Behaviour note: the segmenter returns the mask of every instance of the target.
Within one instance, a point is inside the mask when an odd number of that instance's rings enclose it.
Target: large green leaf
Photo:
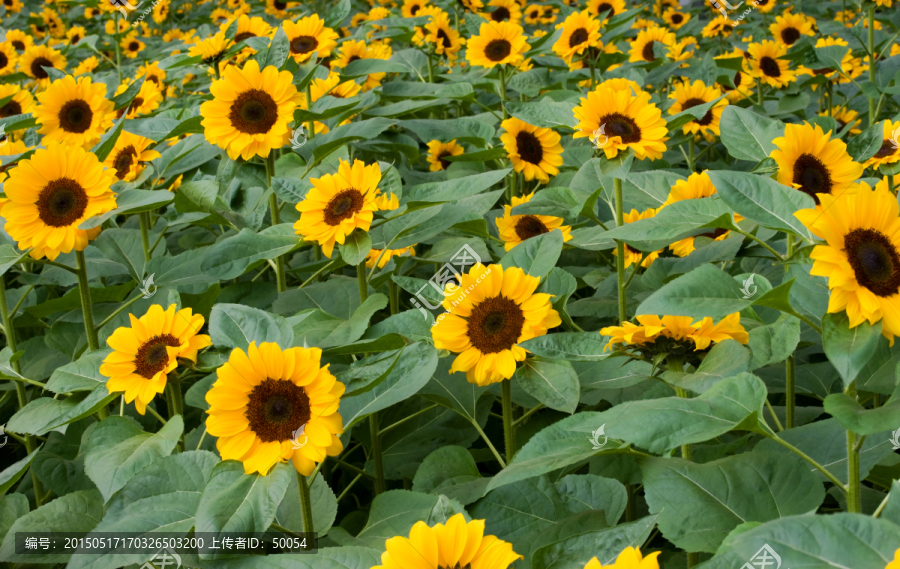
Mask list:
[[[554,268],[562,250],[563,242],[563,234],[559,231],[555,230],[538,236],[530,238],[519,244],[503,256],[499,263],[505,269],[512,267],[519,267],[527,274],[534,277],[543,278]]]
[[[293,346],[293,332],[290,325],[283,317],[244,305],[236,304],[216,304],[213,308],[210,316],[209,325],[210,335],[214,345],[226,348],[239,348],[246,351],[251,342],[256,342],[257,347],[264,342],[276,342],[283,350]]]
[[[854,328],[850,328],[849,319],[845,312],[827,314],[823,319],[822,341],[825,354],[840,374],[843,380],[845,388],[851,384],[860,372],[867,364],[877,349],[881,333],[882,322],[877,322],[874,326],[865,321]]]
[[[717,321],[733,313],[744,309],[753,303],[753,299],[745,299],[739,282],[713,264],[705,264],[671,281],[653,293],[640,304],[636,311],[636,315],[665,315],[688,316],[699,318],[709,316]]]
[[[577,407],[580,396],[580,386],[577,375],[570,362],[563,360],[547,360],[540,358],[528,358],[515,373],[514,379],[526,392],[549,408],[573,414]]]
[[[869,409],[864,408],[858,401],[844,393],[838,393],[830,394],[824,401],[824,410],[831,415],[843,426],[848,430],[861,435],[870,435],[880,432],[891,431],[900,424],[900,392],[896,391],[887,402],[882,405]]]
[[[40,451],[42,445],[18,461],[12,464],[0,472],[0,495],[4,494],[25,474]]]
[[[470,452],[459,446],[450,445],[439,448],[426,457],[416,471],[412,487],[413,491],[438,495],[442,494],[450,498],[458,500],[461,504],[466,505],[475,501],[483,495],[489,479],[482,477]]]
[[[628,547],[639,549],[649,536],[656,522],[656,516],[651,515],[632,522],[606,529],[580,534],[537,549],[532,555],[532,568],[537,569],[575,569],[582,568],[595,556],[604,567],[614,565],[619,554]]]
[[[564,359],[573,362],[579,362],[600,361],[609,357],[611,352],[605,349],[606,343],[600,335],[595,332],[560,332],[562,333],[547,334],[519,343],[522,347],[534,354],[548,358]]]
[[[383,550],[385,540],[398,535],[408,536],[409,531],[416,522],[427,519],[438,500],[437,496],[404,490],[391,490],[376,496],[371,505],[367,523],[357,536],[357,540],[362,544]]]
[[[299,244],[298,237],[294,233],[291,224],[281,224],[256,233],[244,227],[238,234],[218,242],[209,248],[200,265],[200,270],[218,280],[229,280],[240,276],[252,265],[260,260],[273,259],[290,251]]]
[[[813,208],[815,204],[811,197],[800,191],[778,183],[770,178],[750,173],[727,171],[709,171],[708,173],[721,199],[736,212],[762,226],[795,234],[809,240],[814,239],[809,230],[793,215],[797,210]]]
[[[720,126],[722,142],[733,157],[754,162],[758,162],[768,157],[775,148],[772,140],[783,135],[785,126],[781,122],[757,114],[752,111],[733,105],[728,105],[722,112]]]

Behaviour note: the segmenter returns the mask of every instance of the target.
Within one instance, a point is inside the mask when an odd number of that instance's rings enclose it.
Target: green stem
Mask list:
[[[795,453],[819,471],[842,491],[847,493],[847,487],[829,471],[816,461],[802,451],[781,438],[774,432],[771,433],[763,431],[764,436],[769,438]]]
[[[778,261],[784,261],[784,259],[779,253],[766,243],[754,235],[739,229],[735,229],[734,231],[754,241],[766,249],[775,256]]]
[[[689,141],[689,159],[688,157],[689,165],[689,170],[692,174],[696,171],[695,166],[695,145],[693,137]]]
[[[520,417],[513,421],[512,426],[516,428],[528,418],[535,413],[544,408],[543,404],[539,403],[534,407],[526,412]]]
[[[374,460],[375,474],[375,491],[376,495],[383,493],[386,488],[384,475],[382,449],[381,446],[381,434],[379,431],[377,413],[373,413],[369,416],[370,432],[370,436],[372,440],[372,455]]]
[[[115,27],[113,41],[115,49],[116,59],[116,69],[120,85],[122,80],[121,67],[121,49],[119,43],[120,30],[119,29],[119,14],[117,11],[115,14],[115,21],[114,23]]]
[[[471,421],[471,423],[476,430],[485,442],[488,447],[502,468],[506,468],[507,465],[486,434],[476,421]]]
[[[637,519],[636,508],[636,503],[637,493],[633,484],[626,484],[627,501],[625,515],[626,522],[634,521]]]
[[[139,294],[119,307],[111,314],[99,324],[96,327],[97,332],[101,329],[112,320],[122,312],[128,308],[133,304],[144,298]]]
[[[389,306],[391,315],[399,314],[399,291],[397,285],[392,280],[388,281],[389,302]]]
[[[428,412],[434,409],[440,405],[434,404],[415,412],[411,414],[388,426],[384,429],[380,431],[381,435],[397,427],[418,416]]]
[[[178,415],[184,416],[183,405],[183,399],[181,383],[178,379],[175,379],[175,374],[171,374],[167,380],[166,390],[168,395],[169,411],[169,420]],[[178,452],[184,452],[184,447],[183,440],[179,439],[176,447]]]
[[[302,520],[303,520],[303,531],[306,533],[312,533],[314,530],[312,508],[309,485],[305,476],[298,471],[297,474]]]
[[[675,372],[683,373],[683,363],[681,358],[675,357],[670,354],[666,358],[669,370]],[[685,443],[682,447],[682,459],[690,461],[691,459],[691,446]],[[688,399],[690,397],[686,390],[676,385],[676,392],[678,397]],[[689,568],[691,566],[689,562]]]
[[[626,322],[627,316],[627,311],[625,281],[625,247],[624,242],[616,240],[617,254],[617,279],[618,297],[619,319],[620,323]],[[614,178],[614,191],[616,215],[616,226],[620,227],[624,224],[622,180],[618,178]]]
[[[311,88],[311,82],[306,85],[306,92],[307,110],[311,112],[312,103]],[[315,138],[314,121],[313,119],[310,119],[307,124],[308,131],[308,135],[307,135],[310,140]]]
[[[76,251],[77,269],[80,296],[85,328],[88,340],[88,346],[90,351],[95,351],[99,349],[99,340],[97,330],[94,325],[91,297],[89,287],[85,257],[83,251]]]
[[[787,358],[785,372],[786,382],[785,391],[786,403],[785,401],[786,413],[785,428],[790,429],[795,426],[795,405],[796,401],[795,392],[795,357],[792,355]],[[787,242],[786,257],[791,258],[794,253],[796,243],[793,235],[787,233]],[[788,267],[785,267],[786,272]]]
[[[513,457],[515,453],[515,431],[516,427],[513,423],[512,412],[511,383],[511,379],[506,379],[501,382],[502,392],[502,407],[506,460],[507,464],[511,463]]]
[[[277,289],[279,293],[286,292],[285,262],[284,255],[279,255],[276,259],[276,273]],[[278,202],[278,198],[273,190],[269,197],[269,204],[272,226],[280,225],[280,206]],[[270,152],[266,159],[266,174],[268,187],[272,189],[272,180],[275,168],[274,161],[274,153]]]
[[[861,513],[861,507],[860,490],[861,492],[860,477],[859,446],[857,443],[857,435],[851,431],[847,430],[848,480],[846,496],[847,500],[847,511],[851,513]],[[857,397],[855,382],[852,382],[844,392],[855,401]]]
[[[150,260],[151,256],[151,250],[149,242],[149,227],[150,221],[148,212],[141,212],[138,214],[140,226],[141,239],[145,262]]]
[[[758,83],[758,102],[759,106],[763,107],[764,105],[764,84],[761,79],[760,79]]]
[[[875,60],[874,41],[875,5],[873,1],[869,6],[868,21],[868,42],[869,64],[869,79],[873,84],[875,81]],[[876,116],[875,101],[874,97],[868,97],[869,109],[869,127],[873,126],[876,121]]]
[[[427,58],[428,62],[428,80],[429,84],[434,82],[433,75],[433,66],[432,55],[429,53]]]
[[[366,276],[366,270],[365,261],[361,261],[357,266],[357,272],[360,304],[364,303],[367,299],[368,295],[368,286]]]

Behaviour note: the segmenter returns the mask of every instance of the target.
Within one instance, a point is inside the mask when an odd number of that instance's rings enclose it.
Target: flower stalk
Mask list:
[[[83,251],[76,251],[77,270],[80,298],[82,308],[84,323],[88,341],[88,350],[95,351],[99,349],[99,340],[97,330],[95,327],[92,310],[92,304],[88,280],[85,257]]]
[[[274,153],[270,152],[265,161],[267,183],[272,192],[269,196],[269,204],[271,219],[271,225],[274,226],[280,224],[280,206],[276,195],[272,186],[272,179],[274,176],[275,167],[274,160]],[[285,264],[284,255],[279,255],[276,259],[276,279],[278,293],[286,292],[286,285]]]
[[[616,239],[617,257],[616,264],[617,272],[618,304],[620,325],[627,320],[625,276],[625,247],[624,242]],[[614,178],[614,193],[616,216],[616,226],[621,227],[624,223],[622,181],[618,178]]]
[[[515,425],[513,424],[512,411],[511,384],[511,380],[505,379],[501,382],[502,392],[502,411],[506,460],[507,465],[512,462],[512,459],[515,452]]]
[[[297,476],[301,514],[303,522],[303,531],[306,533],[314,532],[312,509],[309,484],[306,477],[298,471]]]

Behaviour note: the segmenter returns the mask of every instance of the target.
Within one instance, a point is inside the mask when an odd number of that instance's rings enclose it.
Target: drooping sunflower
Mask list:
[[[432,326],[432,335],[436,349],[445,349],[458,354],[453,363],[450,372],[465,371],[468,382],[482,386],[508,379],[515,373],[516,362],[525,360],[527,351],[518,344],[526,340],[546,334],[547,330],[562,324],[558,314],[552,307],[549,294],[535,292],[540,282],[539,278],[530,276],[518,267],[503,268],[499,263],[487,267],[479,263],[462,277],[459,286],[447,284],[443,305],[447,312]]]
[[[358,228],[368,232],[373,218],[373,213],[379,209],[381,170],[377,163],[366,166],[362,161],[356,160],[351,164],[340,159],[337,174],[326,174],[319,178],[309,179],[313,186],[296,208],[302,215],[294,225],[295,232],[306,240],[317,242],[322,248],[324,254],[330,259],[335,243],[343,244],[347,236]]]
[[[883,123],[883,141],[878,151],[870,158],[865,162],[864,166],[877,168],[900,161],[900,121],[885,120]]]
[[[383,269],[393,257],[402,256],[415,256],[415,250],[413,246],[403,248],[384,250],[372,249],[367,256],[366,261],[366,267],[371,269],[375,267],[376,261],[379,269]]]
[[[559,229],[563,235],[564,243],[572,239],[570,226],[563,225],[564,221],[561,217],[541,215],[515,215],[511,213],[514,207],[530,201],[534,195],[533,192],[523,197],[513,196],[511,205],[504,205],[504,217],[495,218],[500,237],[504,242],[505,251],[508,251],[520,243],[530,238]]]
[[[659,256],[662,250],[649,252],[644,258],[644,252],[633,248],[626,243],[624,244],[625,262],[625,268],[629,267],[633,264],[639,263],[642,268],[648,268]],[[626,224],[653,217],[658,213],[659,209],[650,208],[642,212],[633,209],[629,212],[623,214],[623,222]],[[615,250],[612,253],[617,256],[619,251]]]
[[[543,183],[547,183],[551,175],[556,176],[559,172],[558,167],[563,164],[562,153],[563,149],[560,143],[560,135],[550,128],[543,128],[530,125],[514,116],[500,123],[505,132],[500,138],[503,143],[509,158],[516,172],[522,172],[525,179],[529,181],[536,178]]]
[[[286,19],[282,25],[290,43],[290,51],[296,62],[301,63],[307,60],[316,51],[319,58],[325,58],[331,55],[332,51],[336,46],[337,33],[325,25],[325,21],[316,14],[299,19],[296,23]]]
[[[479,35],[473,36],[468,40],[466,58],[471,65],[491,68],[497,65],[510,64],[516,66],[524,60],[524,53],[530,48],[521,26],[508,22],[499,23],[481,23]]]
[[[636,315],[637,325],[626,321],[620,326],[607,327],[600,330],[601,335],[611,337],[605,349],[611,349],[617,344],[623,344],[628,349],[633,349],[645,354],[667,353],[678,356],[690,356],[692,352],[704,350],[713,342],[717,343],[730,338],[744,344],[749,343],[749,336],[740,323],[740,313],[733,313],[722,319],[718,324],[714,324],[711,318],[707,317],[698,322],[693,322],[691,316],[672,316]]]
[[[900,220],[897,199],[889,191],[873,190],[865,183],[860,183],[855,190],[838,195],[820,194],[821,208],[800,210],[794,214],[812,233],[824,240],[827,244],[815,246],[810,256],[813,260],[811,275],[827,277],[830,294],[828,312],[834,313],[846,310],[850,327],[854,328],[866,320],[871,324],[882,321],[882,334],[893,344],[894,336],[900,333]]]
[[[409,537],[397,536],[385,540],[386,550],[381,556],[381,564],[371,569],[453,569],[457,568],[474,569],[507,569],[513,562],[524,557],[514,552],[511,544],[492,535],[484,535],[485,520],[473,520],[467,523],[462,513],[458,513],[448,519],[446,525],[438,523],[430,528],[425,522],[419,521],[410,529]]]
[[[38,104],[33,113],[37,122],[41,125],[39,133],[44,135],[43,142],[59,142],[69,145],[80,146],[87,149],[93,146],[108,129],[112,123],[114,103],[105,98],[106,85],[99,83],[93,83],[91,78],[86,76],[76,79],[70,75],[51,83],[47,89],[37,95]]]
[[[781,88],[796,80],[796,74],[790,67],[789,61],[780,58],[787,54],[787,47],[783,44],[768,40],[764,40],[760,43],[751,43],[747,50],[750,55],[748,62],[751,75],[768,85],[777,88]]]
[[[43,68],[50,67],[64,72],[67,62],[66,58],[60,52],[45,45],[37,45],[32,47],[27,48],[22,56],[19,60],[19,69],[31,78],[36,80],[40,88],[45,88],[50,82],[49,73]]]
[[[484,14],[489,21],[498,22],[511,22],[516,24],[520,24],[522,19],[522,13],[521,8],[517,0],[489,0],[488,6],[494,8]]]
[[[149,162],[161,156],[159,152],[148,148],[154,144],[152,140],[123,130],[118,138],[114,147],[104,162],[107,167],[115,170],[118,180],[133,181],[143,169],[143,163]]]
[[[691,17],[689,13],[681,11],[674,7],[670,7],[663,13],[662,18],[671,29],[678,30],[690,21]]]
[[[4,206],[3,215],[6,220],[5,230],[18,244],[19,249],[31,249],[30,255],[35,259],[47,258],[54,261],[60,253],[70,253],[73,249],[83,252],[89,241],[99,235],[100,227],[88,230],[79,230],[79,225],[88,218],[116,208],[116,195],[109,189],[115,180],[114,172],[104,168],[95,155],[81,148],[51,142],[44,148],[36,150],[31,158],[19,161],[16,166],[8,171],[9,178],[4,182],[4,191],[10,201]]]
[[[16,69],[18,61],[18,55],[10,43],[4,42],[0,44],[0,76],[12,74]]]
[[[831,137],[831,132],[824,133],[820,126],[806,124],[787,124],[784,136],[772,140],[777,148],[771,152],[771,156],[779,166],[777,179],[779,183],[792,187],[813,197],[818,205],[822,194],[838,195],[843,192],[860,177],[864,169],[863,165],[856,163],[848,153],[846,145],[843,141]]]
[[[100,373],[107,377],[107,389],[111,392],[124,392],[125,403],[134,401],[136,409],[141,415],[145,414],[147,406],[156,395],[163,392],[167,383],[167,374],[176,369],[179,358],[196,362],[198,351],[211,345],[210,336],[198,334],[205,321],[202,315],[192,313],[191,307],[176,311],[176,304],[171,304],[165,311],[161,305],[153,304],[140,319],[129,313],[131,327],[118,327],[106,341],[113,350],[104,360],[99,369]]]
[[[781,15],[777,16],[775,22],[768,27],[775,38],[786,46],[791,46],[799,40],[803,35],[810,36],[815,36],[815,31],[814,26],[815,20],[802,14],[794,14],[788,9]]]
[[[643,558],[639,549],[629,546],[622,551],[617,557],[613,565],[603,566],[595,556],[585,565],[584,569],[659,569],[658,559],[657,558],[660,552],[654,552]]]
[[[563,29],[560,37],[553,45],[553,51],[562,59],[568,63],[576,55],[582,55],[589,47],[599,48],[603,45],[600,39],[600,22],[595,18],[591,16],[589,11],[585,10],[581,12],[574,12],[567,17],[565,21],[556,27]]]
[[[217,379],[205,396],[209,406],[206,424],[209,434],[218,437],[217,448],[223,460],[241,460],[246,474],[257,472],[265,477],[276,463],[290,460],[297,471],[307,477],[328,456],[337,456],[344,448],[338,436],[343,433],[343,421],[337,409],[346,387],[331,374],[328,364],[321,366],[322,349],[316,348],[281,348],[276,343],[250,343],[246,352],[239,348],[232,350],[228,361],[217,370]]]
[[[619,13],[626,11],[626,4],[624,0],[588,0],[587,6],[587,10],[602,21],[608,20]]]
[[[464,153],[464,148],[460,145],[454,139],[447,143],[443,143],[438,140],[432,140],[427,144],[429,151],[427,159],[430,171],[437,171],[446,170],[452,164],[444,158],[447,156],[456,156]]]
[[[127,118],[133,118],[151,113],[158,108],[163,99],[162,93],[159,87],[153,82],[149,80],[144,80],[137,94],[128,107]],[[117,93],[126,91],[128,85],[123,83],[117,91]],[[119,114],[120,116],[125,109],[120,109]]]
[[[686,80],[682,82],[675,82],[674,90],[668,97],[676,101],[668,109],[669,115],[674,115],[685,110],[719,99],[700,119],[691,120],[682,127],[684,134],[703,134],[710,141],[720,134],[719,126],[723,109],[729,103],[726,98],[718,99],[722,96],[720,91],[714,87],[708,87],[701,80],[693,81]]]
[[[34,45],[34,41],[31,36],[20,30],[11,29],[7,31],[5,42],[11,45],[19,55],[23,54],[26,50]]]
[[[26,113],[32,113],[34,105],[34,99],[30,91],[15,84],[0,84],[0,99],[4,99],[11,96],[12,98],[0,108],[0,119]]]
[[[132,32],[125,36],[120,42],[120,46],[122,49],[123,54],[132,59],[137,58],[140,53],[145,49],[146,44],[138,38],[137,32]]]
[[[243,68],[227,67],[222,78],[212,83],[210,90],[214,98],[201,105],[202,124],[208,141],[226,150],[230,158],[234,160],[239,156],[248,161],[253,156],[267,157],[272,149],[284,146],[290,139],[289,123],[293,120],[293,113],[300,101],[300,96],[293,84],[293,75],[287,71],[280,71],[272,65],[260,71],[259,64],[254,60],[249,60]]]
[[[651,95],[643,90],[635,90],[627,83],[623,83],[627,88],[615,88],[605,83],[587,94],[573,110],[575,118],[578,122],[574,138],[590,138],[598,140],[598,144],[603,150],[607,158],[615,158],[620,150],[633,149],[637,158],[642,160],[648,157],[652,159],[661,158],[666,149],[667,133],[666,121],[658,107],[650,102]]]
[[[632,41],[629,53],[629,62],[654,62],[657,58],[654,52],[654,47],[657,42],[669,48],[676,43],[676,35],[665,28],[654,26],[649,28],[639,31],[636,39]]]
[[[401,7],[401,14],[406,18],[415,17],[422,8],[429,4],[428,0],[404,0],[403,4]]]

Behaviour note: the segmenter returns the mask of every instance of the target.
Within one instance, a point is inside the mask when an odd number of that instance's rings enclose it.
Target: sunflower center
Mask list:
[[[1,52],[0,53],[0,68],[4,68],[8,65],[9,61],[9,60],[6,55]]]
[[[529,18],[535,19],[539,17],[540,16],[540,12],[537,10],[532,10],[529,14]]]
[[[517,341],[522,331],[525,321],[525,317],[521,308],[512,300],[501,296],[487,298],[474,307],[469,317],[467,334],[474,347],[485,354],[500,352],[511,348]]]
[[[781,38],[784,43],[790,46],[794,44],[799,38],[801,34],[797,29],[790,27],[781,31]]]
[[[143,103],[144,102],[143,98],[139,97],[135,97],[132,102],[131,107],[132,110],[137,110]]]
[[[723,32],[730,33],[734,30],[733,26],[725,24],[722,28]]]
[[[245,413],[251,429],[262,442],[277,442],[291,440],[294,432],[309,421],[311,417],[310,400],[304,389],[290,381],[267,378],[252,389],[248,397],[249,401]]]
[[[151,338],[140,347],[135,357],[134,363],[137,374],[145,378],[149,379],[153,378],[155,374],[165,369],[169,362],[168,354],[166,347],[176,347],[181,345],[181,342],[174,336],[170,334],[162,334]]]
[[[290,49],[292,53],[299,54],[312,52],[318,45],[318,41],[315,37],[309,36],[299,36],[290,41]]]
[[[897,294],[900,289],[900,257],[888,237],[878,231],[870,229],[856,229],[849,232],[845,237],[845,246],[844,250],[847,254],[849,262],[854,271],[857,282],[878,296],[887,297]]]
[[[598,17],[603,17],[604,19],[609,17],[614,14],[613,6],[608,3],[601,3],[597,9],[597,13]]]
[[[671,19],[674,24],[680,24],[683,20],[683,16],[680,14],[676,14],[671,15]]]
[[[655,41],[651,40],[644,47],[642,51],[642,57],[647,61],[655,61],[656,59],[654,52],[654,47]]]
[[[22,113],[21,105],[18,102],[10,100],[7,104],[0,108],[0,118],[4,118],[17,115]]]
[[[452,46],[452,42],[449,37],[443,29],[438,29],[437,36],[441,41],[444,48],[449,48]]]
[[[491,13],[491,20],[498,22],[504,21],[510,19],[510,13],[508,9],[504,7],[499,7]]]
[[[73,133],[83,133],[90,127],[93,117],[93,113],[88,103],[81,99],[75,99],[65,103],[58,114],[58,118],[60,126],[63,130]]]
[[[760,59],[760,68],[764,74],[770,77],[780,77],[781,73],[781,70],[776,60],[769,56],[765,56]]]
[[[572,33],[569,40],[569,47],[571,48],[576,46],[587,41],[589,36],[588,32],[583,28],[579,28]]]
[[[244,133],[253,134],[260,134],[267,133],[276,122],[278,118],[278,106],[271,96],[264,91],[257,89],[251,89],[240,94],[232,104],[229,117],[234,128]]]
[[[635,143],[641,141],[641,130],[635,121],[631,118],[619,113],[613,113],[603,116],[599,121],[601,125],[605,125],[605,132],[607,136],[617,136],[621,137],[623,143]]]
[[[364,204],[364,196],[358,189],[351,188],[340,192],[331,199],[324,209],[324,220],[326,224],[333,226],[339,225],[344,220],[350,217],[361,210]]]
[[[75,34],[70,40],[72,45],[76,45],[80,40],[81,39],[79,35]]]
[[[804,153],[795,161],[794,168],[793,183],[801,185],[798,189],[814,198],[816,203],[820,203],[816,194],[821,193],[831,193],[833,185],[830,174],[826,166],[817,158],[810,154]]]
[[[114,162],[114,167],[118,179],[123,179],[128,172],[130,168],[134,163],[137,156],[137,152],[133,145],[129,145],[121,150],[116,156]]]
[[[131,51],[137,51],[140,49],[140,45],[137,41],[133,41],[129,43],[128,48]]]
[[[683,105],[683,111],[693,107],[707,103],[707,102],[702,99],[698,98],[689,98]],[[713,120],[713,115],[711,110],[708,110],[701,119],[694,121],[703,126],[708,126]]]
[[[359,56],[355,55],[352,56],[348,58],[348,64],[353,62],[354,61],[362,59]]]
[[[26,48],[23,42],[17,40],[12,42],[13,47],[18,51],[22,51]]]
[[[511,46],[510,42],[504,39],[495,39],[488,43],[488,44],[485,48],[485,56],[490,60],[494,62],[499,62],[508,56],[511,52]]]
[[[892,155],[896,153],[897,149],[894,145],[894,142],[891,140],[885,139],[879,150],[875,153],[874,158],[878,159],[885,158]]]
[[[442,152],[437,158],[441,165],[444,170],[448,169],[451,163],[445,159],[445,157],[453,155],[449,152]]]
[[[542,234],[548,233],[548,229],[540,219],[533,215],[524,215],[517,220],[515,227],[515,231],[519,238],[523,241]]]
[[[421,7],[422,6],[416,5],[415,5],[411,7],[410,12],[411,15],[415,16],[416,12],[417,14]]]
[[[49,73],[43,67],[54,67],[51,61],[44,57],[38,57],[32,62],[31,67],[31,71],[35,78],[41,79],[45,79],[49,77]]]
[[[543,157],[543,149],[540,140],[532,133],[521,131],[516,136],[516,144],[518,152],[522,159],[532,164],[539,165]]]
[[[714,240],[728,233],[729,230],[721,228],[716,228],[713,232],[709,232],[697,235],[696,237],[706,237]]]
[[[50,181],[41,191],[36,202],[41,220],[47,225],[54,227],[65,227],[70,225],[81,218],[88,205],[88,197],[84,188],[77,182],[70,178],[63,177]]]
[[[256,37],[256,35],[251,32],[248,31],[237,34],[234,39],[235,44],[240,42],[251,37]]]
[[[274,7],[278,10],[283,10],[287,7],[287,3],[280,0],[276,0],[274,3]]]

